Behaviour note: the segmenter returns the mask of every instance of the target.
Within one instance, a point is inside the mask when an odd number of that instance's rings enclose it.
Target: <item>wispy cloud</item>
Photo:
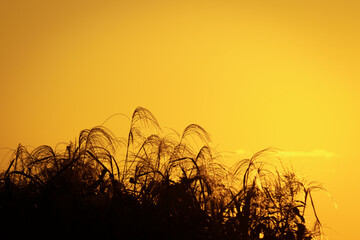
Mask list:
[[[316,150],[308,151],[278,151],[278,155],[284,157],[321,157],[330,158],[336,155],[332,152],[326,150],[320,149],[314,149]]]
[[[276,151],[276,155],[277,155],[280,157],[319,157],[330,158],[335,156],[336,155],[332,152],[322,149],[313,149],[315,150],[307,151],[290,151],[280,150]],[[239,149],[235,152],[238,154],[242,155],[243,154],[247,154],[245,153],[249,152],[244,149]]]
[[[240,149],[236,150],[236,153],[239,154],[245,154],[246,152],[246,150],[244,149]]]

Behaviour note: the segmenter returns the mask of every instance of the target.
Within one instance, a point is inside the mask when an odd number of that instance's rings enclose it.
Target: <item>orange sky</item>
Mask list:
[[[317,196],[320,214],[330,239],[357,239],[360,191],[356,183],[360,182],[359,162],[360,83],[359,79],[360,5],[357,1],[340,0],[268,1],[88,1],[71,0],[67,1],[26,1],[2,0],[0,4],[0,79],[1,83],[0,106],[0,147],[15,148],[19,142],[32,146],[43,144],[55,146],[57,142],[74,140],[82,129],[101,124],[110,115],[121,112],[130,115],[137,105],[146,107],[156,115],[161,125],[181,131],[189,123],[198,123],[211,133],[214,145],[220,151],[238,152],[240,157],[249,157],[252,153],[270,146],[281,149],[282,159],[291,161],[297,171],[313,180],[324,181],[339,206],[336,211],[331,201],[324,194]],[[119,116],[107,122],[116,134],[129,126],[128,122]],[[0,150],[1,157],[6,150]]]

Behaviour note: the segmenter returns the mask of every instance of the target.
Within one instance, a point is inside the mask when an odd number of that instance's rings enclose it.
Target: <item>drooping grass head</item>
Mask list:
[[[107,228],[107,233],[114,237],[130,238],[135,231],[142,238],[150,238],[178,239],[183,238],[208,239],[311,239],[321,234],[321,225],[315,210],[315,206],[311,192],[317,189],[322,189],[321,185],[312,183],[307,184],[291,171],[278,169],[271,161],[271,148],[260,151],[250,158],[239,161],[231,168],[220,163],[221,155],[212,148],[208,133],[200,126],[191,123],[181,134],[164,133],[153,114],[144,108],[137,108],[132,115],[128,136],[118,138],[108,129],[103,126],[99,126],[81,131],[77,141],[69,144],[62,150],[54,149],[49,146],[41,146],[29,152],[22,144],[18,146],[8,167],[2,172],[0,182],[0,213],[10,218],[19,209],[23,210],[20,218],[27,219],[33,216],[45,225],[53,221],[51,229],[64,228],[72,229],[79,224],[89,231],[94,224]],[[315,228],[311,230],[307,225],[305,211],[309,207],[313,209],[316,220]],[[23,223],[35,227],[36,221]]]

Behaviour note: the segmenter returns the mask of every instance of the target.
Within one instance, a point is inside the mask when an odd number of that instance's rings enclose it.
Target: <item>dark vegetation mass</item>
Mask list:
[[[129,133],[126,138],[117,138],[103,125],[82,131],[77,141],[66,145],[63,150],[54,149],[48,146],[37,147],[31,152],[21,145],[16,149],[8,166],[0,175],[0,226],[2,239],[52,239],[63,238],[94,239],[98,238],[117,239],[227,239],[255,240],[286,239],[292,240],[313,239],[321,235],[321,225],[316,214],[311,193],[322,186],[300,180],[292,171],[286,170],[278,171],[268,160],[269,150],[260,151],[251,158],[240,161],[229,169],[221,164],[220,157],[209,145],[209,137],[203,128],[197,125],[189,125],[182,134],[173,133],[162,136],[160,127],[154,116],[145,108],[137,108],[132,116]],[[305,225],[305,208],[310,208],[315,220],[315,226]]]

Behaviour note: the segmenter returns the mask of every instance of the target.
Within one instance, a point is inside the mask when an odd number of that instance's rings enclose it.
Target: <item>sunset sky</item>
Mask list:
[[[163,127],[171,127],[180,132],[190,123],[198,123],[211,134],[213,146],[221,153],[242,158],[268,147],[277,148],[283,160],[292,164],[296,172],[308,179],[324,182],[338,205],[337,210],[327,194],[316,194],[315,199],[318,203],[318,213],[330,240],[358,239],[360,184],[360,60],[360,2],[347,0],[305,0],[299,1],[281,0],[230,1],[226,0],[192,1],[100,1],[1,0],[0,5],[0,149],[1,163],[8,148],[15,149],[19,142],[26,146],[51,145],[74,140],[82,129],[99,125],[110,116],[117,113],[123,113],[130,116],[137,106],[145,107],[155,115]],[[129,127],[128,119],[117,115],[106,123],[118,136]]]

